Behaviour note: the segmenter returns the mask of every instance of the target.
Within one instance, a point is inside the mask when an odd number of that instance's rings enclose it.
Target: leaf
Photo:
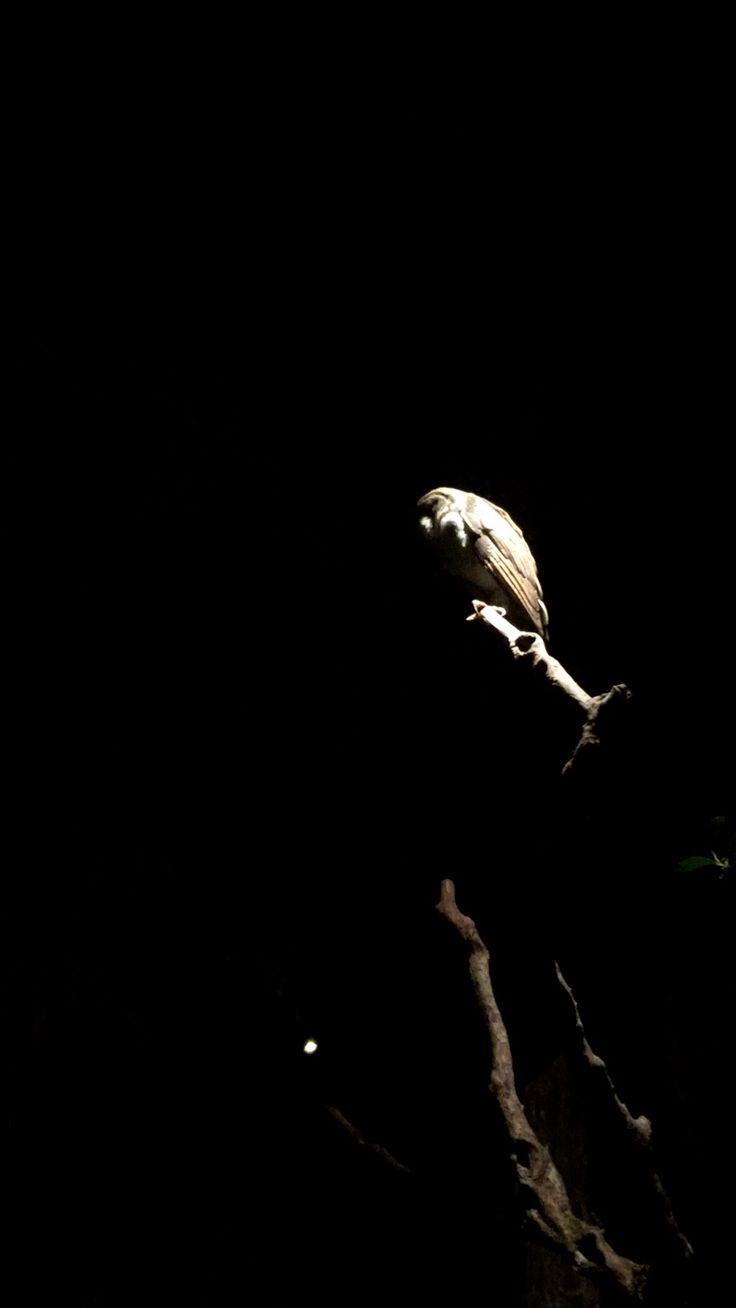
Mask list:
[[[713,859],[700,856],[692,856],[679,862],[678,867],[679,871],[690,872],[695,871],[707,867],[717,867],[721,865]]]

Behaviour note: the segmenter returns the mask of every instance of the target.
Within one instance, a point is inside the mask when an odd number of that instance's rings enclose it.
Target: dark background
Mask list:
[[[114,76],[103,60],[92,77],[61,76],[44,96],[27,83],[18,103],[13,402],[3,456],[8,854],[5,875],[11,1196],[25,1302],[53,1291],[81,1304],[291,1302],[306,1289],[331,1303],[457,1286],[457,1274],[512,1300],[522,1257],[512,1177],[486,1088],[487,1056],[460,949],[433,909],[445,874],[487,938],[523,1086],[542,1073],[566,1039],[550,963],[561,957],[597,1044],[633,1110],[654,1118],[662,1171],[704,1264],[716,1269],[726,1226],[720,1166],[733,1144],[725,1060],[732,1012],[732,881],[677,872],[678,860],[712,848],[711,818],[733,811],[731,377],[726,363],[725,199],[719,78],[661,70],[537,83],[533,71],[456,88],[440,78],[327,92],[185,70]],[[625,680],[634,699],[591,791],[566,792],[558,778],[579,724],[509,666],[486,632],[463,623],[467,604],[437,572],[416,532],[415,499],[438,483],[470,488],[504,505],[526,530],[545,587],[553,650],[591,692]],[[415,1171],[407,1178],[356,1146],[323,1111],[331,1103]],[[300,1052],[308,1034],[321,1042],[311,1061]]]

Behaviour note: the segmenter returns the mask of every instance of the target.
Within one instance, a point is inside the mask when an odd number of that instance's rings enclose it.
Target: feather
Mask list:
[[[439,486],[419,499],[418,507],[425,512],[421,522],[427,534],[437,547],[447,569],[465,580],[477,597],[506,609],[509,620],[524,629],[532,628],[546,639],[548,634],[548,616],[533,556],[521,530],[504,509],[474,494],[453,488]]]

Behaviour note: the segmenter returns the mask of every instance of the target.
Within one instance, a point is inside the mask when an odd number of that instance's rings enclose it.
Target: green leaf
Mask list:
[[[692,872],[707,867],[717,867],[720,865],[714,859],[700,856],[695,856],[682,860],[678,865],[678,869],[685,872]]]

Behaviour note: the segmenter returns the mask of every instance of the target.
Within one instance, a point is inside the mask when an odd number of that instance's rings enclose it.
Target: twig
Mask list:
[[[573,1210],[564,1182],[547,1149],[538,1138],[527,1118],[517,1093],[509,1039],[492,987],[489,968],[489,953],[472,919],[461,913],[456,904],[454,882],[443,879],[437,909],[454,926],[469,949],[469,970],[476,996],[490,1038],[492,1059],[490,1089],[500,1107],[512,1145],[511,1155],[519,1182],[527,1198],[528,1215],[540,1232],[564,1251],[577,1268],[590,1274],[603,1273],[611,1275],[623,1290],[635,1299],[641,1299],[649,1269],[619,1254],[610,1246],[601,1228],[578,1216]]]
[[[652,1133],[651,1122],[644,1115],[634,1118],[627,1106],[619,1097],[605,1061],[594,1052],[587,1039],[576,999],[557,962],[555,962],[556,975],[560,984],[568,996],[573,1008],[576,1028],[580,1037],[584,1057],[589,1066],[600,1074],[605,1083],[613,1101],[637,1147],[646,1154],[648,1172],[662,1208],[665,1223],[676,1240],[684,1257],[688,1259],[694,1255],[692,1247],[677,1223],[671,1201],[655,1168],[651,1141]]]
[[[549,654],[544,640],[538,633],[522,631],[507,620],[502,609],[476,599],[472,601],[474,612],[468,617],[468,621],[481,620],[505,638],[514,658],[530,658],[533,666],[542,668],[547,679],[577,704],[586,715],[580,738],[570,758],[563,767],[563,775],[571,769],[579,752],[586,746],[600,743],[597,727],[600,714],[615,700],[631,698],[630,692],[624,684],[614,685],[609,691],[597,696],[591,696],[578,684],[559,661]]]
[[[344,1115],[340,1110],[327,1104],[326,1109],[329,1114],[351,1138],[355,1143],[381,1158],[385,1162],[396,1170],[407,1175],[412,1175],[412,1169],[399,1162],[383,1145],[366,1140],[358,1129]]]

